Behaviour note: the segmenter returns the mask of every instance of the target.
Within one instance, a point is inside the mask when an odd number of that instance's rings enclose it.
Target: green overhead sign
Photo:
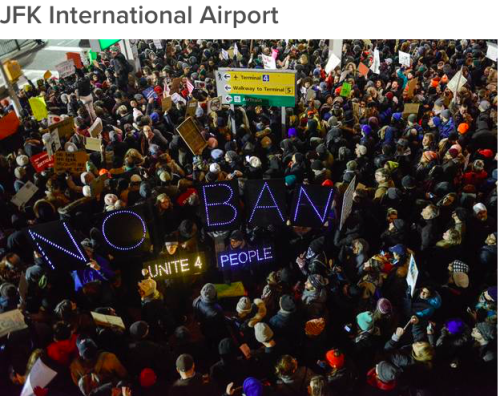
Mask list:
[[[121,40],[119,39],[99,39],[99,43],[102,51],[103,51],[107,49]]]

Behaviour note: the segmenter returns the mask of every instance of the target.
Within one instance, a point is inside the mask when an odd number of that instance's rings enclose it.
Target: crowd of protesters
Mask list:
[[[31,82],[17,92],[23,108],[18,134],[0,142],[0,248],[0,313],[21,308],[28,327],[0,338],[0,395],[18,394],[38,358],[58,373],[45,389],[36,389],[36,395],[316,395],[494,395],[497,388],[497,64],[488,58],[485,40],[343,40],[342,63],[328,74],[325,69],[330,54],[327,40],[162,40],[162,50],[150,40],[138,40],[141,70],[134,70],[117,47],[100,54],[95,62],[68,78]],[[203,183],[236,179],[242,188],[246,180],[283,178],[290,195],[300,183],[334,187],[336,215],[320,230],[288,225],[261,227],[242,225],[236,230],[209,232],[204,228],[202,203],[196,188]],[[208,101],[216,96],[215,73],[219,67],[263,68],[261,54],[275,57],[278,69],[296,70],[297,105],[286,109],[286,128],[282,124],[282,109],[255,105],[209,111]],[[49,168],[37,174],[29,159],[46,149],[42,138],[48,120],[36,121],[31,114],[28,98],[43,95],[50,114],[74,117],[74,135],[62,141],[62,151],[83,151],[90,127],[98,117],[103,123],[101,152],[90,152],[85,172],[56,174]],[[152,251],[129,257],[116,256],[89,221],[95,214],[145,204],[152,208],[155,231]],[[32,249],[24,229],[62,218],[80,233],[90,263],[85,271],[66,271],[62,265],[49,266],[40,252]],[[196,251],[210,252],[210,270],[201,275],[165,281],[151,279],[141,262],[154,257]],[[279,257],[273,263],[222,274],[214,265],[214,251],[258,245],[273,240]],[[186,103],[193,98],[199,102],[194,117],[208,145],[200,154],[194,156],[175,129],[185,119]],[[243,297],[219,299],[215,284],[243,281],[246,293]],[[29,180],[39,188],[33,200],[19,208],[9,201]],[[353,178],[356,184],[352,211],[342,227],[339,223],[343,195]],[[90,311],[122,317],[127,329],[96,325]],[[419,267],[418,282],[413,293],[406,280],[412,256]],[[107,175],[104,190],[95,197],[89,185],[98,175]],[[373,67],[365,77],[357,65],[372,66],[375,48],[380,53],[380,71]],[[459,72],[466,84],[452,91],[446,85]],[[162,98],[178,94],[172,108],[162,112]],[[411,54],[411,67],[400,66],[399,51]],[[403,112],[407,103],[420,104],[417,114]],[[341,97],[343,83],[351,83],[352,91]],[[0,111],[4,115],[13,109],[3,100]],[[145,99],[143,92],[152,87],[156,95]],[[28,291],[17,288],[23,275]],[[181,77],[178,89],[171,82]]]

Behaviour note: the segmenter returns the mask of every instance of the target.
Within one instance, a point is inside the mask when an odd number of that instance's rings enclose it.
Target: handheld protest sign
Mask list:
[[[250,247],[243,249],[230,250],[219,252],[217,254],[217,264],[219,269],[225,269],[242,266],[247,267],[271,262],[275,260],[275,251],[273,245],[266,245],[261,247]]]
[[[60,138],[64,138],[68,139],[73,135],[74,131],[74,121],[73,117],[68,117],[57,123],[50,124],[48,128],[50,132],[54,131],[56,128],[57,130]]]
[[[86,167],[85,167],[88,156],[86,152],[80,151],[71,153],[64,151],[57,151],[54,156],[54,171],[57,173],[62,173],[66,171],[73,173],[81,173],[85,171]]]
[[[179,134],[194,155],[200,155],[207,146],[207,143],[201,134],[201,133],[193,119],[189,117],[182,123],[176,129]]]
[[[161,105],[162,103],[162,111],[165,111],[163,112],[170,110],[170,109],[172,106],[172,99],[169,95],[168,97],[163,97],[162,100]]]
[[[354,196],[356,181],[356,176],[351,181],[347,189],[344,193],[342,204],[341,218],[340,221],[339,228],[340,230],[351,213],[354,200]]]
[[[143,264],[143,268],[147,270],[149,276],[156,280],[190,276],[200,274],[206,271],[207,264],[204,252],[188,253],[181,252],[172,256],[166,255],[158,259],[146,262]]]
[[[285,224],[287,219],[286,204],[286,187],[283,179],[276,179],[272,180],[247,180],[245,183],[245,199],[247,215],[247,222],[253,226],[265,226],[271,224]]]
[[[72,228],[67,222],[55,221],[27,228],[25,232],[29,241],[35,250],[39,252],[50,267],[54,269],[74,270],[85,267],[89,260],[81,244],[82,239],[74,232]]]
[[[295,190],[291,208],[291,218],[292,224],[305,227],[322,228],[327,220],[329,212],[330,212],[334,196],[333,188],[313,185],[300,185]]]
[[[198,106],[198,101],[194,99],[191,99],[187,104],[186,108],[186,112],[185,117],[194,117],[196,113],[196,110]]]
[[[0,118],[0,140],[4,139],[17,132],[20,123],[19,119],[14,111],[12,111]]]
[[[420,104],[416,103],[406,103],[404,106],[403,115],[402,113],[403,118],[407,118],[410,114],[418,114],[419,110]]]
[[[46,152],[42,152],[42,153],[35,155],[30,158],[30,161],[33,167],[37,173],[39,173],[50,167],[54,167],[54,157],[49,157],[48,153]]]
[[[202,199],[202,204],[204,207],[204,214],[202,218],[208,230],[218,230],[233,229],[238,226],[240,221],[239,204],[239,189],[237,180],[204,184],[199,189],[199,194]]]

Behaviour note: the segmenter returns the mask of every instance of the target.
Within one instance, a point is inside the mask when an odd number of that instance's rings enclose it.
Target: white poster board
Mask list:
[[[27,181],[23,187],[12,197],[11,202],[19,208],[23,205],[27,203],[36,193],[38,191],[38,187],[35,186],[31,181]]]
[[[22,330],[28,327],[24,321],[24,317],[21,311],[16,309],[0,314],[0,338],[10,333],[15,331]]]
[[[99,136],[103,129],[103,125],[102,120],[98,117],[89,129],[89,133],[91,136],[91,137],[95,138],[99,137]]]
[[[402,51],[399,51],[399,63],[403,66],[410,67],[411,65],[411,55]]]
[[[62,62],[55,66],[56,69],[59,74],[59,79],[62,79],[70,76],[74,74],[75,74],[75,69],[74,60],[70,59],[63,62]]]
[[[462,67],[447,84],[447,87],[455,96],[460,89],[467,81],[467,79],[463,76],[462,69]]]
[[[380,54],[378,49],[375,49],[374,51],[374,55],[373,62],[370,68],[371,71],[376,74],[380,74]]]
[[[332,52],[327,63],[325,68],[325,72],[328,74],[336,68],[341,62],[341,60],[337,57],[335,53]]]
[[[156,48],[158,49],[162,49],[162,46],[161,39],[153,39],[153,42]]]
[[[57,374],[57,372],[53,370],[43,363],[40,358],[35,362],[32,368],[28,377],[25,383],[20,396],[30,396],[34,395],[34,389],[38,387],[45,388],[53,379]]]
[[[486,57],[491,60],[495,62],[497,62],[498,58],[498,48],[496,44],[491,43],[487,43],[487,50]]]
[[[352,211],[353,202],[356,182],[356,176],[351,181],[348,187],[344,193],[342,205],[341,216],[339,227],[341,229]]]
[[[264,68],[265,69],[276,69],[276,63],[275,59],[271,56],[267,56],[263,54],[261,55]]]
[[[413,254],[412,254],[410,258],[410,264],[409,262],[408,272],[406,280],[409,287],[410,287],[411,295],[413,297],[415,290],[419,273],[419,271],[415,260]]]
[[[125,330],[125,325],[121,317],[109,315],[100,314],[96,312],[91,312],[92,318],[93,316],[94,321],[98,326],[111,327],[118,327],[124,330]]]

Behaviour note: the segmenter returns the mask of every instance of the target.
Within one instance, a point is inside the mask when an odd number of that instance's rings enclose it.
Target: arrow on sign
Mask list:
[[[225,76],[223,76],[226,81],[229,81],[231,79],[231,75],[227,73],[225,74],[223,75]]]
[[[225,96],[225,101],[227,102],[231,102],[232,101],[232,97],[230,95],[226,95],[228,96]]]
[[[226,84],[224,87],[225,90],[229,92],[231,91],[232,87],[231,86]]]

